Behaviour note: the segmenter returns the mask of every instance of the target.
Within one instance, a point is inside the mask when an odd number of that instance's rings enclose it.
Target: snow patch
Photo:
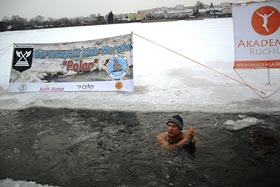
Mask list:
[[[0,180],[0,187],[57,187],[59,186],[45,185],[37,184],[36,182],[30,181],[26,182],[28,181],[15,181],[11,179],[7,178],[9,179]]]
[[[223,124],[225,124],[225,128],[228,130],[233,131],[237,131],[248,127],[251,126],[255,125],[263,121],[253,117],[248,117],[244,115],[239,115],[240,119],[241,117],[242,119],[236,121],[232,120],[228,120]]]

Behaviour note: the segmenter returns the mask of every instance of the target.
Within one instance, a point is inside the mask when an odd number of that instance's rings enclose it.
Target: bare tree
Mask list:
[[[205,7],[205,6],[201,1],[197,1],[195,5],[196,8],[199,9],[204,9]]]

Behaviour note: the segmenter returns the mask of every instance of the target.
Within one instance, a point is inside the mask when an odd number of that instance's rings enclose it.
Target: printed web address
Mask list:
[[[280,68],[280,60],[270,60],[268,61],[235,61],[234,66],[234,68],[263,68]]]

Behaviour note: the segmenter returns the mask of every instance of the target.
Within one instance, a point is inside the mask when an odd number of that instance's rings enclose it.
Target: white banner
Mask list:
[[[235,44],[235,59],[234,68],[280,68],[280,28],[279,30],[280,22],[280,1],[276,2],[271,2],[255,3],[244,6],[236,6],[232,7],[233,19]]]
[[[133,52],[132,34],[94,40],[68,43],[42,44],[14,44],[14,51],[11,71],[9,91],[14,92],[26,92],[30,91],[51,92],[76,91],[133,91]]]

